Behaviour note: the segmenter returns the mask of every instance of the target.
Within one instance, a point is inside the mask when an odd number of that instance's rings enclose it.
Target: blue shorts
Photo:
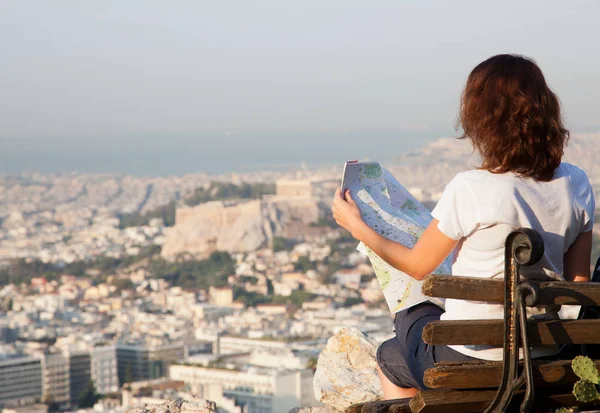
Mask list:
[[[395,337],[382,343],[377,352],[377,361],[381,370],[390,381],[397,386],[404,388],[415,388],[421,390],[427,389],[423,382],[424,371],[433,367],[438,362],[465,362],[479,360],[465,355],[454,350],[447,346],[425,344],[422,339],[422,330],[428,323],[439,319],[444,310],[436,305],[429,303],[422,303],[396,314],[394,321],[395,327]]]

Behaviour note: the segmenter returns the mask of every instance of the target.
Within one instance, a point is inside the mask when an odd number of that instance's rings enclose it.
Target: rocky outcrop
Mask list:
[[[188,401],[181,399],[168,401],[162,404],[143,408],[136,408],[128,411],[127,413],[217,413],[217,408],[215,403],[211,401],[203,400]]]
[[[204,258],[214,251],[247,251],[256,250],[268,240],[263,230],[263,217],[260,199],[246,202],[234,203],[227,203],[219,201],[206,203],[193,207],[178,208],[176,212],[176,225],[166,232],[166,238],[162,250],[163,257],[167,259],[175,259],[180,253],[188,253],[195,257]]]
[[[324,404],[324,406],[295,408],[288,413],[335,413],[342,412],[351,405],[378,400],[382,398],[382,390],[376,370],[376,345],[361,332],[356,329],[343,328],[339,332],[329,339],[325,348],[320,354],[313,383],[315,398]],[[210,401],[202,400],[185,401],[178,399],[156,406],[131,410],[127,413],[217,413],[216,403]]]
[[[314,379],[314,389],[315,397],[325,405],[338,411],[343,411],[352,404],[378,400],[382,397],[382,388],[376,370],[376,345],[361,332],[355,329],[344,328],[328,340],[326,347],[321,353],[318,360],[316,373]]]
[[[182,254],[203,259],[215,251],[240,252],[251,252],[269,244],[275,235],[287,237],[302,234],[297,229],[298,224],[307,226],[318,220],[320,213],[318,202],[311,198],[282,198],[274,196],[258,200],[220,201],[204,203],[194,207],[177,207],[175,226],[166,230],[166,235],[161,254],[166,260],[173,260]],[[293,226],[293,231],[288,230]]]
[[[325,406],[323,407],[311,407],[297,408],[293,409],[288,413],[337,413],[338,411],[330,407]]]

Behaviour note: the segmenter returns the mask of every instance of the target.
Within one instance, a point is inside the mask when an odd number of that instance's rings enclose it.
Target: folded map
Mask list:
[[[364,222],[371,228],[387,238],[408,247],[414,246],[432,219],[430,212],[418,201],[386,170],[377,162],[360,162],[352,161],[345,164],[342,181],[342,190],[349,189],[361,212]],[[443,307],[443,300],[424,296],[421,291],[422,282],[415,279],[388,264],[361,242],[356,249],[368,255],[390,311],[395,313],[425,301],[430,301]],[[433,273],[451,274],[451,261],[448,257]]]

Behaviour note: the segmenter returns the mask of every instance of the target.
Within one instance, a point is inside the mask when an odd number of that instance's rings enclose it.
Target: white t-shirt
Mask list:
[[[545,252],[540,262],[532,267],[522,268],[523,276],[529,279],[548,280],[563,280],[563,256],[580,233],[590,231],[593,225],[595,203],[592,189],[586,173],[575,166],[563,162],[557,169],[552,180],[545,182],[519,177],[513,173],[494,174],[484,170],[473,170],[460,173],[451,180],[431,215],[439,221],[438,229],[451,239],[460,240],[454,252],[453,274],[463,276],[504,279],[504,244],[508,233],[519,228],[531,228],[539,232],[544,240]],[[479,302],[448,299],[445,306],[446,311],[440,319],[447,320],[476,319],[503,319],[503,304],[490,304]],[[450,346],[455,350],[470,356],[487,360],[502,360],[502,348],[487,346]],[[530,318],[558,318],[557,312],[560,308],[536,308],[527,309]],[[556,346],[532,348],[532,356],[536,357],[556,353]]]

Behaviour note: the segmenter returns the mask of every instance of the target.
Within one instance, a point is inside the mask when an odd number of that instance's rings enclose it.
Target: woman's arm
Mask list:
[[[417,280],[421,280],[437,268],[452,251],[458,242],[448,237],[439,230],[437,226],[438,221],[434,219],[426,229],[417,243],[412,249],[390,240],[382,236],[366,225],[362,219],[360,211],[351,197],[350,191],[346,191],[344,200],[340,190],[337,190],[335,196],[332,209],[334,217],[337,223],[346,229],[356,238],[361,241],[385,261],[392,266],[406,273]]]
[[[586,282],[590,281],[590,264],[592,244],[592,230],[586,232],[580,233],[574,242],[565,253],[563,263],[563,275],[566,281],[582,282]]]

